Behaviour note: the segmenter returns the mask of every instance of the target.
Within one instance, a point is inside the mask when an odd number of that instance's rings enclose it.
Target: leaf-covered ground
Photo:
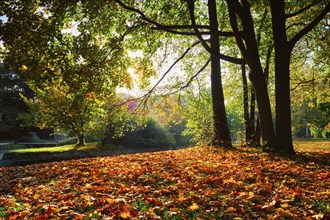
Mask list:
[[[209,147],[196,147],[181,150],[105,157],[89,158],[67,161],[29,165],[20,167],[0,168],[0,218],[11,219],[190,219],[323,219],[329,218],[330,188],[329,152],[315,153],[299,153],[295,158],[286,158],[262,153],[258,150],[249,148],[240,148],[233,150],[226,150]]]

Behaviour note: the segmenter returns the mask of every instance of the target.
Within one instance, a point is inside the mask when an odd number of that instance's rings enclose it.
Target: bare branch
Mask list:
[[[203,71],[204,71],[207,66],[208,66],[210,62],[210,58],[193,76],[189,78],[188,82],[184,85],[182,85],[177,89],[176,90],[165,94],[159,95],[160,96],[169,96],[175,94],[184,89],[190,86],[191,82]],[[181,84],[183,84],[182,82]]]
[[[163,81],[166,76],[179,61],[182,60],[191,49],[200,43],[199,41],[198,41],[193,44],[192,44],[190,48],[186,49],[184,53],[177,59],[172,63],[172,64],[162,76],[158,81],[146,94],[139,98],[139,99],[143,99],[142,100],[137,108],[138,109],[143,105],[145,106],[147,101],[150,97],[151,95],[159,84]]]
[[[206,63],[200,68],[202,69],[200,69],[196,72],[197,73],[193,75],[186,84],[180,87],[180,90],[188,87],[193,80],[207,67],[210,62],[210,59],[208,59]]]

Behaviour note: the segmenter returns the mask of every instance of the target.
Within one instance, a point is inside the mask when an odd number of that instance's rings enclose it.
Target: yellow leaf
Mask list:
[[[288,206],[288,203],[284,203],[280,205],[282,208],[288,208],[289,204]]]
[[[124,211],[126,212],[121,212],[120,215],[120,217],[126,219],[130,218],[130,212],[128,211]]]
[[[197,203],[193,202],[191,206],[189,206],[189,209],[194,210],[198,209],[199,207]]]
[[[110,205],[115,203],[116,201],[116,199],[110,198],[108,198],[107,201]]]

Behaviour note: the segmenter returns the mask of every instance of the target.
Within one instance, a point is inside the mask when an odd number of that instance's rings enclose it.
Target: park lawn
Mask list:
[[[6,152],[11,153],[42,153],[40,152],[49,153],[53,153],[69,151],[78,150],[94,150],[98,148],[97,143],[98,142],[94,142],[90,143],[86,143],[86,145],[84,146],[78,147],[73,144],[68,145],[56,146],[47,147],[43,147],[37,148],[39,147],[29,148],[17,149],[13,150],[9,150]]]
[[[239,148],[232,150],[219,149],[212,147],[195,147],[179,150],[81,159],[57,162],[36,164],[18,167],[0,168],[0,217],[11,219],[160,219],[315,219],[329,219],[330,207],[330,169],[328,153],[303,152],[291,158],[263,153],[259,149],[249,148]]]

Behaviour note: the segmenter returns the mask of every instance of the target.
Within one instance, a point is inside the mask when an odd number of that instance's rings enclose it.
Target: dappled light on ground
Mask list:
[[[258,150],[249,148],[241,148],[233,150],[226,150],[209,147],[196,147],[182,150],[81,159],[77,160],[30,165],[21,167],[0,168],[0,216],[12,219],[66,219],[213,219],[241,217],[243,219],[271,219],[275,218],[284,219],[320,219],[329,217],[329,185],[330,179],[329,163],[324,156],[317,160],[304,161],[305,156],[299,154],[294,158],[286,158],[262,153]]]

